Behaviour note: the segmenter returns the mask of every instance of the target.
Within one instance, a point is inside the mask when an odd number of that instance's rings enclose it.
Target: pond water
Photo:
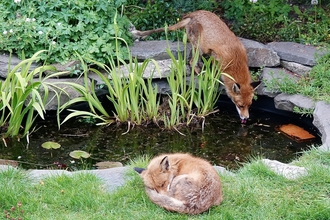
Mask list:
[[[65,168],[72,170],[85,168],[94,169],[94,164],[101,161],[113,161],[125,164],[139,156],[147,154],[153,156],[161,153],[176,152],[188,152],[194,155],[207,159],[213,164],[235,169],[252,157],[261,156],[266,158],[278,160],[282,162],[288,162],[296,158],[302,151],[307,149],[313,144],[320,144],[320,137],[312,142],[298,143],[276,131],[275,126],[291,123],[301,126],[313,134],[317,136],[317,132],[311,124],[311,119],[302,118],[287,112],[275,110],[271,101],[260,98],[253,105],[250,112],[250,118],[245,125],[240,124],[238,115],[234,106],[227,98],[222,98],[219,103],[219,112],[206,118],[205,128],[203,133],[200,127],[192,129],[180,129],[184,136],[175,131],[161,130],[156,126],[140,127],[135,126],[129,133],[122,135],[128,128],[114,126],[100,127],[76,121],[67,122],[58,130],[55,120],[39,121],[36,126],[37,130],[29,136],[29,145],[25,138],[19,141],[13,140],[7,140],[7,147],[1,141],[0,148],[0,159],[16,160],[24,168],[42,169],[49,168]],[[69,153],[74,150],[83,150],[91,154],[91,158],[82,160],[76,160],[70,157]],[[61,144],[61,148],[50,150],[42,148],[41,144],[47,141],[53,141]],[[264,106],[268,106],[265,110]]]

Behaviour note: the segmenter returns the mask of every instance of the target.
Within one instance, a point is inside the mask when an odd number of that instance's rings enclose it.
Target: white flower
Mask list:
[[[38,31],[38,35],[39,33],[40,35],[44,33],[42,31]]]
[[[58,26],[62,26],[61,25],[60,21],[59,23],[57,23]]]
[[[5,35],[8,33],[5,29],[3,32],[4,36]]]
[[[26,22],[30,22],[32,20],[30,18],[26,18]]]
[[[52,41],[52,45],[55,45],[57,43],[54,41]]]
[[[258,1],[256,0],[250,0],[250,2],[255,3]]]
[[[17,4],[21,2],[21,0],[14,0],[14,3],[18,3]]]
[[[37,20],[34,18],[32,18],[33,23],[35,21]]]
[[[311,0],[311,4],[313,5],[317,5],[318,4],[318,0]]]
[[[8,31],[11,33],[13,33],[13,30],[11,29]]]

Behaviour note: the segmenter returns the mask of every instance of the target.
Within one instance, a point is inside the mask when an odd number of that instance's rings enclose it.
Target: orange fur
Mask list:
[[[236,106],[238,112],[242,120],[249,118],[249,108],[252,102],[254,91],[261,82],[252,83],[248,67],[248,61],[245,48],[238,38],[235,35],[217,15],[207,11],[200,10],[185,15],[182,20],[176,24],[168,27],[169,32],[177,29],[185,27],[188,38],[193,47],[199,50],[199,55],[207,54],[212,56],[220,63],[223,72],[229,74],[235,81],[225,76],[222,77],[226,90],[226,92]],[[157,28],[159,29],[144,31],[133,31],[132,34],[136,37],[145,37],[153,33],[164,31],[164,28]],[[199,73],[199,69],[196,65],[195,72]],[[189,64],[193,64],[191,60]]]
[[[148,169],[135,168],[136,171],[140,172],[140,176],[142,177],[148,197],[156,204],[170,211],[175,211],[180,213],[197,214],[208,210],[211,206],[220,204],[222,200],[222,192],[220,178],[216,171],[209,162],[200,158],[194,157],[188,154],[178,154],[168,154],[158,156],[151,160],[147,168]]]

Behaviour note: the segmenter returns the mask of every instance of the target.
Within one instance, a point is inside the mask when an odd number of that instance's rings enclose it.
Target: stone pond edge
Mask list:
[[[303,96],[297,95],[289,95],[282,93],[278,94],[267,91],[267,89],[263,88],[257,91],[259,95],[266,95],[274,98],[276,108],[289,111],[292,111],[293,107],[296,106],[308,109],[315,107],[313,114],[313,124],[320,132],[322,140],[322,145],[318,149],[322,151],[330,151],[330,115],[329,113],[330,105],[322,101],[315,102]],[[78,173],[91,173],[95,175],[103,181],[105,187],[108,191],[112,191],[125,184],[128,176],[126,175],[130,168],[126,166],[127,167],[120,167],[96,170],[84,170],[71,172],[64,170],[29,170],[25,171],[28,175],[32,182],[36,183],[45,178],[58,175],[72,175]],[[272,171],[289,179],[295,179],[308,174],[306,168],[293,165],[292,163],[287,164],[274,160],[262,159],[262,162],[272,170]],[[249,40],[241,39],[244,44],[253,44],[255,48],[253,51],[251,48],[251,54],[255,54],[255,50],[260,54],[267,54],[267,56],[273,56],[272,63],[273,67],[277,65],[277,55],[279,55],[282,63],[284,59],[281,56],[281,51],[274,50],[277,54],[270,51],[266,51],[264,46],[259,43],[257,44]],[[233,175],[235,174],[219,166],[213,166],[221,175]],[[0,171],[11,169],[13,167],[5,165],[0,165]],[[294,44],[295,47],[303,47],[299,45]],[[274,46],[274,43],[269,46]],[[288,110],[288,106],[291,106]]]

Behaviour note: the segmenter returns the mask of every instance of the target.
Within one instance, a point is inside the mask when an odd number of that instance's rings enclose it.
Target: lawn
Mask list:
[[[31,219],[35,220],[42,219],[172,219],[272,219],[330,219],[330,152],[325,152],[312,148],[292,163],[307,168],[309,174],[294,180],[289,180],[274,173],[263,164],[260,159],[253,159],[238,170],[233,171],[234,175],[222,174],[221,178],[223,186],[224,200],[220,206],[213,207],[207,212],[194,216],[169,212],[151,203],[144,191],[142,180],[132,169],[127,174],[127,183],[114,192],[107,192],[101,180],[90,174],[78,174],[70,177],[63,175],[50,177],[36,183],[29,179],[23,170],[8,169],[0,172],[0,207],[3,219]],[[148,161],[143,158],[138,158],[128,166],[145,166]]]

